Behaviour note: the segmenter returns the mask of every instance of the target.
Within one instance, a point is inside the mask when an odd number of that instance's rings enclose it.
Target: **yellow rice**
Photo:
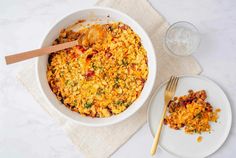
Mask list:
[[[72,48],[53,53],[49,56],[49,60],[47,72],[47,78],[50,86],[53,92],[61,102],[73,111],[80,113],[81,115],[93,117],[107,117],[121,113],[129,107],[139,96],[147,79],[148,73],[147,57],[146,52],[141,43],[140,37],[128,26],[119,22],[116,22],[108,24],[100,24],[106,31],[107,35],[104,41],[92,44],[88,47],[81,46],[76,46]],[[74,32],[70,30],[62,30],[59,37],[55,40],[54,44],[64,43],[65,42],[75,40],[80,36],[81,32],[91,28],[89,27],[78,32]]]

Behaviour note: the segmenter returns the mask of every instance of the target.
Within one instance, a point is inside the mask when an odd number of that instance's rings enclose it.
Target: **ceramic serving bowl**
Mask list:
[[[110,8],[98,7],[94,7],[92,8],[80,10],[65,17],[57,23],[51,28],[46,36],[43,41],[42,47],[50,46],[57,37],[62,29],[67,27],[72,24],[73,24],[80,19],[84,19],[87,21],[95,22],[98,18],[103,20],[99,20],[104,22],[115,21],[120,21],[130,26],[140,37],[143,45],[147,52],[148,62],[148,66],[149,72],[147,80],[142,91],[140,95],[134,103],[122,113],[106,118],[94,118],[82,116],[78,113],[72,111],[61,103],[56,97],[54,93],[51,90],[47,81],[46,73],[47,69],[48,59],[48,55],[38,57],[36,65],[36,73],[39,86],[44,96],[48,102],[50,106],[57,110],[61,114],[66,117],[82,125],[98,127],[99,126],[105,126],[117,123],[121,121],[126,119],[134,114],[137,110],[141,108],[149,96],[153,88],[155,80],[156,74],[156,66],[157,68],[156,58],[153,46],[147,34],[141,26],[135,21],[127,15],[119,11]]]

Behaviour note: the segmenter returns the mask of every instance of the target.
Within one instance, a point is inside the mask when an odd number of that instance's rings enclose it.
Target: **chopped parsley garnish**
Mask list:
[[[77,100],[74,100],[74,106],[78,105],[77,104]]]
[[[202,117],[201,113],[200,113],[196,115],[195,118],[201,118]]]
[[[122,65],[127,66],[128,65],[128,61],[124,59],[122,59]]]
[[[97,90],[96,94],[99,95],[103,94],[104,93],[103,89],[99,87]]]
[[[116,105],[121,105],[125,102],[122,100],[118,100],[116,103]]]
[[[129,102],[124,105],[127,107],[131,105],[133,103]]]
[[[60,74],[61,78],[62,77],[64,76],[64,72],[63,70]]]
[[[57,69],[52,69],[52,73],[54,74],[56,70]]]
[[[90,108],[92,105],[92,103],[90,103],[86,102],[84,105],[85,108]]]
[[[92,62],[92,67],[95,71],[97,68],[97,66],[93,63]]]
[[[116,83],[118,83],[119,79],[118,75],[117,77],[116,75],[115,82]]]
[[[119,86],[119,84],[115,82],[116,83],[112,86],[115,88],[118,88]]]

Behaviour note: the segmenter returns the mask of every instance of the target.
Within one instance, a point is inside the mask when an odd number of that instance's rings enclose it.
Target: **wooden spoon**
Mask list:
[[[32,58],[48,54],[65,49],[78,45],[82,45],[86,46],[87,45],[91,45],[97,42],[103,41],[106,37],[106,32],[104,28],[100,25],[93,25],[95,26],[91,26],[91,28],[87,30],[81,31],[81,34],[78,40],[73,41],[60,44],[43,48],[29,51],[20,53],[19,54],[11,55],[5,57],[6,63],[7,65],[10,64],[18,62]]]
[[[79,44],[77,40],[69,42],[68,42],[56,45],[33,50],[24,52],[17,54],[6,56],[5,55],[6,65],[11,64],[25,60],[36,57],[48,54],[65,49],[75,46]]]

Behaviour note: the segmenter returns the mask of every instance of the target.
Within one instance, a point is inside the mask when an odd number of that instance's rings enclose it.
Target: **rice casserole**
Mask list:
[[[143,46],[142,46],[140,37],[127,25],[120,22],[112,22],[114,23],[102,24],[95,24],[84,28],[76,32],[70,29],[63,29],[58,37],[53,44],[58,44],[75,40],[80,40],[86,32],[92,39],[97,34],[104,36],[102,40],[87,41],[83,40],[80,45],[50,54],[48,61],[47,72],[47,79],[51,89],[62,103],[73,111],[77,112],[83,116],[98,117],[108,117],[119,114],[128,108],[139,96],[147,79],[148,75],[147,53]],[[98,28],[103,31],[93,32],[93,28]]]
[[[205,90],[202,90],[194,92],[193,90],[189,90],[187,95],[176,97],[168,103],[168,114],[165,118],[163,123],[170,126],[168,127],[178,130],[184,127],[184,131],[189,134],[197,133],[200,134],[203,132],[211,132],[212,128],[211,130],[210,122],[217,122],[219,115],[220,109],[213,109],[213,107],[210,103],[206,101],[207,97],[207,94]],[[199,137],[199,143],[200,141],[201,137],[200,139]]]

